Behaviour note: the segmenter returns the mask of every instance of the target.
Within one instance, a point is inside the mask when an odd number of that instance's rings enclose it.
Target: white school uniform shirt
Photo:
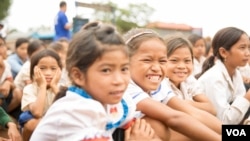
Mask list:
[[[205,72],[198,80],[199,86],[196,88],[198,89],[208,96],[212,103],[215,107],[217,111],[217,117],[221,120],[223,124],[239,124],[241,120],[242,120],[248,109],[250,105],[249,101],[243,96],[247,93],[246,92],[240,72],[236,70],[234,75],[233,76],[232,81],[223,63],[219,60],[217,60],[214,66]]]
[[[116,105],[109,105],[105,107],[98,101],[80,96],[80,95],[70,91],[67,91],[66,96],[59,99],[53,103],[32,134],[30,141],[82,141],[99,137],[108,137],[110,141],[112,141],[112,134],[116,128],[109,129],[111,130],[106,130],[107,123],[111,121],[115,123],[115,122],[120,120],[124,112],[121,103],[116,104],[117,106],[116,112],[112,113],[110,108]],[[134,117],[136,105],[133,101],[130,96],[124,94],[123,99],[127,103],[128,107],[128,115],[126,119],[121,123],[119,127],[121,127],[124,125]]]
[[[15,86],[21,90],[23,90],[23,88],[24,88],[26,84],[25,85],[25,81],[30,80],[30,60],[27,60],[23,65],[18,73],[15,78],[14,81]]]
[[[180,87],[180,89],[178,88],[171,82],[171,88],[176,96],[181,99],[186,100],[193,100],[193,97],[199,94],[201,94],[201,93],[197,91],[196,87],[197,83],[197,79],[192,75],[190,75],[185,81],[181,82]]]
[[[11,68],[7,61],[6,60],[2,61],[4,62],[5,68],[3,72],[2,76],[0,76],[0,84],[1,84],[7,79],[11,79],[12,81],[12,77]]]
[[[201,72],[202,70],[202,66],[204,62],[206,59],[206,57],[202,56],[199,61],[195,58],[193,58],[193,67],[194,65],[193,70],[193,75],[195,75]]]
[[[21,109],[22,111],[26,111],[29,110],[29,104],[33,103],[37,100],[38,96],[39,89],[36,83],[32,83],[27,85],[26,85],[23,90],[23,94],[21,102]],[[46,92],[46,99],[44,107],[44,114],[45,114],[47,110],[48,110],[52,103],[54,99],[55,95],[52,91],[51,89],[47,89]]]
[[[165,104],[175,95],[171,89],[169,85],[169,81],[168,78],[164,78],[166,79],[163,79],[160,85],[157,90],[153,91],[149,94],[147,93],[138,86],[134,81],[130,80],[130,82],[127,89],[126,89],[125,93],[130,95],[136,104],[143,100],[143,99],[150,98],[150,97],[155,100]],[[140,117],[140,118],[144,116],[144,114],[139,111],[136,113],[136,117]]]

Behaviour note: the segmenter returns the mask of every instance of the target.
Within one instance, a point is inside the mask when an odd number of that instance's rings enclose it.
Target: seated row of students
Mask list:
[[[172,140],[180,138],[184,140],[221,140],[220,130],[221,124],[219,120],[209,113],[198,109],[181,99],[176,98],[169,85],[165,69],[167,61],[167,49],[164,40],[157,34],[151,30],[139,29],[132,30],[125,36],[126,46],[122,38],[112,26],[104,24],[101,25],[97,22],[87,24],[87,25],[75,35],[70,43],[67,54],[66,67],[73,85],[59,93],[55,101],[44,115],[39,122],[32,135],[30,140],[58,140],[63,139],[90,140],[95,141],[99,139],[106,140],[113,140],[112,133],[116,134],[117,128],[135,126],[135,124],[129,124],[135,117],[145,119],[150,126],[148,127],[153,134],[146,137],[151,140]],[[130,140],[126,135],[125,140]],[[195,132],[199,132],[199,134],[192,134]],[[128,129],[124,130],[127,134]]]
[[[135,105],[129,95],[122,95],[126,89],[130,79],[129,66],[129,59],[124,41],[115,29],[114,27],[106,25],[101,26],[97,23],[90,23],[83,30],[76,34],[70,44],[67,54],[66,67],[73,85],[57,94],[55,101],[48,110],[39,123],[32,135],[30,140],[83,140],[94,141],[101,140],[105,141],[112,140],[112,134],[117,127],[123,126],[134,119]],[[125,139],[126,141],[139,140],[157,140],[154,132],[149,125],[142,122],[142,130],[138,130],[138,119],[134,124],[127,126]],[[141,131],[145,132],[138,136],[130,136],[134,133]],[[133,132],[128,133],[131,129]]]
[[[55,73],[60,67],[60,62],[57,58],[61,59],[58,54],[52,55],[50,50],[44,50],[34,55],[33,64],[31,72],[35,85],[41,86],[42,90],[37,93],[32,95],[33,99],[26,107],[29,112],[24,117],[32,120],[25,121],[26,125],[34,119],[38,121],[36,124],[30,124],[34,132],[29,132],[28,138],[32,134],[31,140],[49,140],[72,139],[86,140],[89,139],[95,141],[99,139],[108,140],[112,140],[112,134],[115,135],[124,125],[140,131],[131,121],[136,117],[142,119],[144,125],[148,132],[140,133],[145,139],[156,140],[221,140],[221,124],[238,124],[244,121],[248,115],[246,114],[249,107],[249,91],[245,96],[242,88],[243,84],[242,78],[238,74],[237,67],[245,65],[250,55],[248,48],[249,42],[248,35],[242,30],[232,27],[225,28],[219,31],[215,36],[212,43],[213,51],[214,55],[209,58],[210,63],[209,66],[213,66],[215,56],[219,58],[216,62],[214,67],[210,69],[197,80],[192,76],[193,56],[192,45],[186,37],[174,36],[168,37],[164,40],[154,31],[146,29],[133,29],[124,35],[125,44],[122,38],[113,27],[105,24],[101,25],[97,22],[88,24],[76,34],[70,43],[66,58],[66,69],[69,75],[73,85],[57,94],[58,89],[51,85],[59,82],[59,72]],[[130,140],[129,135],[132,135],[130,128],[125,130],[126,135],[124,140]],[[52,99],[48,100],[43,99],[51,95],[56,98],[54,104]],[[54,89],[54,94],[46,94],[46,90]],[[232,38],[233,33],[238,33],[233,37],[236,39],[229,42],[227,38]],[[45,104],[47,100],[50,106],[40,106]],[[237,60],[235,56],[239,57],[240,54],[242,58]],[[48,78],[45,80],[46,72],[48,72]],[[31,91],[26,91],[28,95]],[[211,94],[210,90],[214,90]],[[25,99],[24,95],[21,99]],[[192,134],[195,132],[200,134]],[[47,56],[44,54],[51,54]],[[41,98],[44,100],[37,100]]]
[[[67,72],[61,70],[65,70],[65,57],[67,49],[67,46],[63,46],[60,42],[54,42],[50,44],[44,52],[45,47],[38,43],[40,41],[32,41],[37,43],[35,46],[37,54],[35,55],[31,55],[29,65],[26,69],[31,71],[22,71],[28,76],[27,78],[31,83],[25,86],[22,91],[23,92],[22,101],[22,106],[21,108],[23,112],[19,118],[19,122],[23,128],[22,132],[23,134],[24,141],[29,140],[30,137],[37,124],[38,124],[40,119],[51,105],[54,99],[55,94],[59,92],[59,86],[64,86],[69,84],[67,77]],[[48,82],[52,82],[47,85]],[[23,78],[19,80],[24,80]],[[34,54],[35,52],[31,53]],[[43,96],[40,95],[45,95]]]
[[[169,53],[166,49],[165,44],[161,37],[151,30],[145,29],[135,29],[125,34],[125,39],[129,48],[131,48],[131,57],[130,64],[131,77],[134,83],[134,88],[128,88],[129,92],[135,99],[138,103],[137,105],[143,113],[148,113],[145,115],[165,123],[169,116],[169,112],[163,113],[162,111],[169,109],[167,106],[171,107],[173,109],[187,113],[204,124],[215,130],[216,132],[220,133],[220,122],[216,118],[209,114],[197,109],[190,105],[185,103],[184,101],[174,96],[175,94],[170,91],[172,91],[168,85],[169,83],[164,76],[167,76],[166,70],[166,66],[168,66],[169,59],[167,55]],[[159,104],[161,103],[153,104],[152,105],[151,98],[167,105],[162,108]],[[211,122],[215,123],[213,128],[210,123],[209,125],[209,121],[204,121],[205,117],[209,118]],[[158,134],[162,130],[156,131]],[[171,125],[165,124],[169,127]],[[156,130],[161,128],[155,128]],[[170,138],[175,137],[174,135]],[[148,99],[147,97],[152,97]],[[162,121],[160,120],[165,119]]]
[[[3,107],[6,112],[14,117],[15,120],[19,120],[19,117],[22,109],[21,109],[20,105],[22,100],[20,99],[25,98],[28,96],[22,97],[23,93],[24,87],[31,83],[33,81],[30,77],[30,61],[31,56],[41,50],[45,49],[47,47],[46,46],[42,41],[38,40],[33,40],[28,42],[28,46],[27,51],[29,57],[25,63],[23,65],[17,74],[13,82],[13,78],[11,72],[11,67],[6,59],[7,57],[6,52],[7,54],[7,47],[6,47],[4,39],[0,38],[1,44],[0,52],[1,54],[0,65],[2,66],[1,69],[2,72],[1,77],[2,82],[1,87],[3,87],[3,89],[1,89],[1,100],[0,98],[1,107]],[[64,58],[63,57],[63,54],[66,54],[67,46],[67,42],[64,40],[51,44],[48,48],[58,53],[60,57]],[[18,109],[18,114],[14,115],[10,112],[14,109]],[[66,83],[67,79],[64,73],[64,79],[59,79]],[[21,38],[16,41],[18,42],[25,41],[23,40],[25,39]],[[2,56],[6,58],[4,60]]]
[[[17,90],[13,82],[13,79],[11,71],[11,67],[7,60],[7,49],[6,44],[4,38],[3,38],[0,36],[0,77],[0,105],[7,113],[11,113],[14,118],[17,118],[20,113],[20,107],[21,95],[20,91]]]
[[[198,73],[194,74],[198,80],[198,84],[195,90],[205,94],[211,101],[217,112],[216,116],[221,120],[223,124],[244,124],[249,124],[250,116],[250,105],[249,103],[250,99],[248,90],[249,90],[250,77],[249,70],[250,53],[249,52],[249,37],[246,32],[238,28],[232,27],[228,27],[220,30],[215,34],[214,38],[211,43],[211,47],[212,55],[209,55],[206,61],[200,57],[200,67],[202,64],[202,70]],[[193,44],[193,50],[194,56],[197,49],[196,45],[197,47],[200,43],[200,54],[202,51],[202,44],[204,44],[204,39],[203,39],[197,35],[192,35],[188,38]],[[194,65],[194,68],[199,68],[199,65]]]

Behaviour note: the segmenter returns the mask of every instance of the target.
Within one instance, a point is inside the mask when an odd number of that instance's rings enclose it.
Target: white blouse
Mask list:
[[[114,105],[109,105],[105,107],[98,101],[94,100],[90,98],[85,98],[71,91],[67,91],[66,96],[59,99],[53,103],[34,131],[30,140],[31,141],[84,141],[89,139],[104,138],[109,138],[109,141],[112,141],[112,134],[116,128],[107,129],[107,123],[119,123],[117,127],[121,127],[133,119],[135,115],[135,110],[136,106],[130,96],[124,95],[123,98],[126,104],[127,108],[125,108],[128,112],[124,112],[123,104],[119,103]],[[124,116],[125,120],[121,120]],[[126,113],[127,117],[123,115]]]
[[[202,66],[204,62],[206,59],[203,55],[200,59],[200,60],[195,59],[197,58],[193,58],[193,65],[194,63],[193,71],[193,75],[195,75],[201,72],[202,68]]]
[[[171,87],[173,91],[178,97],[179,98],[185,100],[193,100],[193,97],[197,95],[198,94],[203,94],[200,92],[198,92],[196,88],[197,84],[197,79],[192,75],[190,75],[185,81],[181,82],[180,87],[180,89],[178,88],[171,82]]]
[[[153,99],[162,103],[167,104],[167,103],[171,98],[175,96],[175,95],[170,87],[168,78],[164,78],[166,79],[163,79],[160,85],[157,90],[153,91],[149,94],[147,93],[143,90],[136,84],[131,80],[128,86],[128,87],[125,92],[126,94],[130,95],[136,104],[143,100],[143,99],[151,97]],[[136,116],[137,117],[142,117],[145,115],[139,111]]]
[[[221,120],[223,124],[239,124],[241,120],[242,120],[250,105],[249,101],[243,96],[247,93],[246,92],[240,72],[237,69],[235,72],[232,79],[230,77],[227,70],[224,65],[220,60],[217,60],[214,66],[205,72],[198,80],[199,86],[197,87],[202,93],[206,94],[211,101],[215,107],[217,111],[217,117]]]

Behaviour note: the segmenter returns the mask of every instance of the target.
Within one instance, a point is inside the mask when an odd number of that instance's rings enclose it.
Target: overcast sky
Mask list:
[[[250,35],[250,8],[248,0],[109,0],[111,1],[118,4],[119,7],[125,7],[129,3],[147,3],[151,8],[152,6],[155,10],[154,14],[150,17],[151,21],[159,21],[171,23],[182,23],[190,25],[190,26],[203,28],[203,36],[213,36],[215,32],[222,28],[226,26],[235,26],[244,30]],[[10,12],[10,16],[5,21],[8,25],[9,28],[16,28],[22,31],[27,31],[31,27],[40,27],[41,25],[50,26],[52,27],[55,14],[58,12],[59,8],[58,3],[59,5],[60,0],[13,0]],[[68,4],[67,14],[70,20],[77,14],[80,14],[88,19],[91,15],[92,10],[84,8],[85,13],[81,13],[83,9],[76,9],[75,5],[74,0],[65,0]],[[87,3],[98,2],[102,1],[107,2],[108,0],[81,0]]]

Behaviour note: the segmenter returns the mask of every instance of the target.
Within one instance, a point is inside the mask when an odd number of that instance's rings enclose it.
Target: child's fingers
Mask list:
[[[125,133],[124,139],[125,138],[126,139],[130,139],[131,131],[131,126],[124,131]]]
[[[34,76],[35,78],[39,78],[39,71],[37,66],[35,66],[34,69]]]
[[[146,121],[144,119],[140,119],[139,128],[140,130],[145,131],[146,127]]]
[[[151,124],[146,123],[146,129],[145,130],[147,134],[148,132],[149,137],[152,137],[152,139],[155,135],[155,133],[153,129],[150,125]]]
[[[140,119],[136,119],[133,125],[132,126],[133,130],[139,130],[140,128]]]
[[[144,134],[145,135],[149,137],[153,137],[154,135],[154,133],[150,125],[150,124],[147,123],[146,120],[142,119],[140,121],[140,127],[138,128],[141,128],[137,130],[141,130]]]

